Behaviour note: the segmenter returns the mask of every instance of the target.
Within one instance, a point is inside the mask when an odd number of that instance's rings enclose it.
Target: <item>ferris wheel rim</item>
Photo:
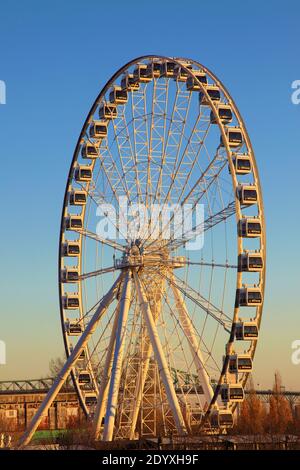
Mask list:
[[[239,123],[241,124],[246,141],[247,148],[249,147],[251,151],[251,162],[253,162],[255,171],[254,178],[258,188],[259,194],[259,212],[262,223],[262,242],[264,258],[264,263],[262,287],[262,294],[264,294],[265,282],[266,251],[265,246],[265,225],[261,187],[255,158],[251,143],[244,123],[237,107],[221,81],[211,72],[205,67],[194,60],[188,59],[183,59],[153,55],[145,55],[137,58],[127,63],[116,72],[104,86],[94,102],[87,116],[78,139],[71,164],[66,186],[61,221],[59,247],[59,261],[58,265],[59,273],[59,292],[61,321],[65,348],[67,356],[71,353],[65,326],[65,317],[62,303],[63,291],[63,284],[61,280],[61,261],[63,258],[62,249],[62,245],[64,229],[64,220],[67,204],[68,206],[68,192],[72,178],[72,172],[77,159],[82,139],[88,127],[90,119],[97,107],[101,99],[119,76],[131,66],[136,64],[142,61],[158,59],[164,61],[174,61],[184,69],[184,65],[180,61],[189,61],[206,71],[218,84],[224,93],[229,99]],[[223,135],[228,161],[230,165],[228,154],[231,152],[225,134],[225,126],[216,115],[221,133]],[[84,411],[89,412],[83,402],[81,391],[75,376],[74,371],[72,371],[72,376],[74,384],[80,398]],[[216,114],[216,107],[207,94],[208,101],[210,99],[210,107]],[[251,352],[253,358],[256,346],[256,341],[252,341]],[[220,377],[220,385],[226,371],[226,367],[224,366],[224,370]],[[260,325],[262,309],[262,305],[258,319],[258,325]],[[208,94],[200,81],[199,83],[205,93]],[[238,310],[234,313],[234,317],[237,321]],[[241,207],[237,207],[235,212],[236,216]],[[232,329],[230,337],[234,338],[234,332]],[[246,382],[248,374],[247,373],[243,382]],[[239,213],[239,221],[241,218],[241,210]],[[238,254],[242,253],[239,247]],[[186,68],[187,73],[191,72]],[[232,178],[234,176],[232,171]],[[218,392],[214,394],[217,396]]]

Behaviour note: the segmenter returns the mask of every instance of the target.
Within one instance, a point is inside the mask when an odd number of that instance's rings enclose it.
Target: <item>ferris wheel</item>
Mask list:
[[[101,91],[88,114],[77,143],[67,180],[60,231],[59,268],[59,289],[62,330],[67,358],[66,363],[24,437],[23,442],[29,441],[43,414],[47,411],[70,372],[83,409],[93,421],[96,439],[107,441],[152,436],[185,435],[199,432],[199,427],[224,428],[232,426],[235,406],[244,399],[244,387],[252,367],[260,326],[264,295],[266,255],[263,204],[258,172],[251,143],[241,116],[229,93],[217,77],[204,66],[190,59],[146,56],[131,61],[114,74]]]

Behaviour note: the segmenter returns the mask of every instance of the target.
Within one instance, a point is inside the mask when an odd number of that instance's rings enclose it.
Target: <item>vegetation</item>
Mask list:
[[[283,393],[283,388],[280,373],[276,372],[273,388],[274,395],[270,396],[269,403],[265,404],[259,399],[254,390],[253,383],[250,383],[249,393],[244,401],[241,405],[236,425],[231,432],[234,434],[268,435],[300,434],[300,414],[294,413],[289,402]]]
[[[171,443],[164,442],[165,448],[193,448],[191,445],[201,448],[223,448],[227,445],[236,445],[236,448],[283,448],[300,448],[300,407],[292,409],[290,402],[284,395],[280,374],[276,372],[274,380],[273,393],[265,404],[256,394],[252,380],[248,386],[248,394],[239,408],[235,426],[229,431],[227,436],[223,435],[199,436],[199,441],[189,442],[189,438],[179,443],[178,439]],[[91,423],[87,423],[83,416],[70,416],[65,430],[49,430],[40,428],[36,433],[32,442],[33,446],[65,449],[84,448],[95,449],[107,448],[108,444],[94,441]],[[16,420],[6,417],[4,408],[0,412],[0,434],[12,435],[12,443],[16,442],[21,433]],[[109,444],[110,447],[126,449],[136,446],[140,448],[148,448],[150,441],[142,440],[134,442],[118,441]],[[60,365],[56,359],[49,368],[53,371]],[[152,445],[156,445],[153,440]],[[157,441],[157,446],[161,447]]]

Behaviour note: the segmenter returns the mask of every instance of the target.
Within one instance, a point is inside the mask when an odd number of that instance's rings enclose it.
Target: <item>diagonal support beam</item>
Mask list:
[[[173,274],[173,277],[168,276],[161,273],[159,274],[166,278],[170,285],[173,285],[180,291],[188,298],[201,308],[205,313],[209,315],[222,325],[225,331],[227,331],[230,335],[231,331],[231,325],[232,321],[231,318],[220,309],[212,304],[209,300],[206,299],[198,292],[181,279]],[[176,281],[175,283],[174,278]]]
[[[141,408],[143,397],[143,393],[150,365],[150,361],[153,351],[152,347],[146,328],[144,328],[142,335],[141,341],[143,342],[143,347],[142,362],[139,368],[136,384],[135,397],[135,405],[131,413],[130,420],[131,422],[129,438],[133,440],[135,438],[135,434],[137,423],[138,416]],[[154,319],[155,324],[156,324],[161,313],[162,300],[160,299],[155,306],[151,311]],[[163,286],[162,289],[163,292]]]
[[[173,283],[171,286],[175,299],[176,305],[179,315],[179,319],[183,330],[188,341],[188,342],[194,362],[196,366],[200,382],[202,385],[207,405],[209,405],[214,395],[214,393],[210,383],[209,377],[204,366],[204,363],[201,351],[195,333],[194,327],[190,319],[185,303],[181,294],[179,290],[178,290]]]
[[[163,350],[149,304],[142,285],[136,272],[134,270],[134,278],[139,302],[144,318],[148,333],[154,353],[155,358],[158,364],[160,374],[174,419],[179,435],[187,435],[187,431],[178,400],[175,391],[170,371]]]
[[[112,330],[108,347],[105,361],[103,374],[102,379],[100,385],[98,398],[93,423],[94,421],[94,426],[95,440],[99,440],[101,431],[102,423],[105,413],[105,409],[107,404],[107,400],[108,392],[110,381],[112,365],[114,348],[115,347],[116,333],[119,320],[120,308],[119,304],[116,312]]]
[[[143,396],[143,392],[149,368],[151,355],[153,350],[148,335],[144,334],[142,337],[142,341],[144,342],[144,348],[142,360],[142,364],[140,366],[137,378],[135,396],[135,405],[130,417],[131,419],[130,433],[129,438],[134,440],[137,421],[140,410],[141,405]]]
[[[118,399],[121,377],[123,358],[124,348],[126,337],[126,327],[131,298],[131,288],[132,282],[130,270],[126,274],[120,302],[120,309],[116,334],[115,348],[108,394],[107,405],[104,424],[103,437],[103,441],[111,441],[113,437],[114,428],[117,411]]]
[[[96,311],[81,336],[60,372],[56,378],[48,393],[41,404],[37,412],[32,419],[27,429],[19,441],[17,445],[19,447],[27,445],[29,443],[40,423],[44,414],[47,413],[51,405],[52,404],[75,364],[80,354],[86,345],[97,326],[101,318],[108,308],[116,294],[120,283],[124,275],[121,272],[121,274],[107,294],[103,298]]]

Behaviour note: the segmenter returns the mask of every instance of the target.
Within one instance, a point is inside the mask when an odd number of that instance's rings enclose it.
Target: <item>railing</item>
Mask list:
[[[46,393],[54,382],[54,377],[47,377],[49,378],[33,379],[22,380],[4,381],[0,381],[0,395],[11,393],[19,394],[26,393]],[[61,390],[65,392],[70,392],[74,391],[73,387],[64,385]]]
[[[0,395],[15,394],[38,393],[47,393],[54,381],[54,377],[46,377],[48,378],[22,380],[4,381],[0,381]],[[300,405],[300,391],[291,391],[281,390],[280,393],[288,399],[293,404],[299,401]],[[262,401],[268,402],[270,397],[277,394],[272,390],[256,390],[255,392],[258,397],[262,399]],[[74,392],[73,384],[63,385],[61,392]],[[173,371],[173,380],[176,385],[176,379],[184,374],[184,371]],[[186,380],[191,376],[186,373]],[[246,395],[252,392],[245,390]],[[188,387],[188,379],[184,384]],[[200,387],[197,393],[201,393]]]

